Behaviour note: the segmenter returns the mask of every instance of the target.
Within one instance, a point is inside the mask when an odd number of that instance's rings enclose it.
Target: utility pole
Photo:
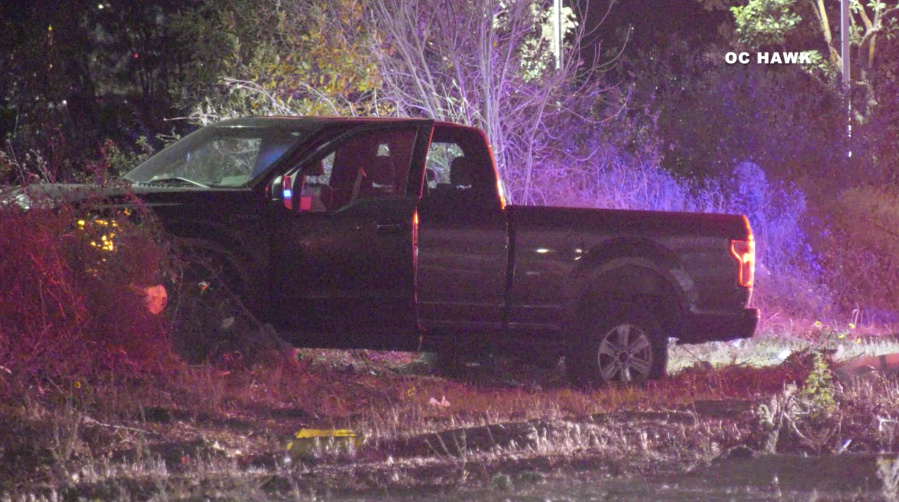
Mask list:
[[[848,150],[848,157],[852,157],[851,144],[851,105],[849,97],[850,85],[850,27],[849,18],[850,14],[849,7],[849,0],[841,0],[841,52],[842,74],[842,91],[846,106],[846,111],[847,139],[849,143]]]
[[[849,0],[841,0],[841,49],[842,71],[842,78],[843,92],[848,94],[850,82],[850,73],[849,34],[850,30],[849,15]]]
[[[562,0],[554,0],[553,15],[553,47],[555,54],[555,66],[556,70],[562,69],[563,61],[563,44],[562,9]]]

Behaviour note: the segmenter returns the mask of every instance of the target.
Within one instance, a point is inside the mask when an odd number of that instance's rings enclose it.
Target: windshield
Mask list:
[[[140,183],[160,183],[172,181],[206,187],[243,187],[260,175],[293,147],[309,135],[309,131],[277,127],[239,126],[209,126],[196,131],[168,147],[126,174],[123,178]]]

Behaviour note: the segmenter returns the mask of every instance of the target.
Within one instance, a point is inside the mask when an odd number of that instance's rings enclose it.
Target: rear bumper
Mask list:
[[[753,308],[749,308],[731,313],[718,313],[688,314],[682,321],[678,343],[699,343],[713,341],[725,341],[752,337],[758,327],[760,315],[759,309]]]

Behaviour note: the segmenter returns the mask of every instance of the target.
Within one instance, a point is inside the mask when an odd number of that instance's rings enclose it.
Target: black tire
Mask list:
[[[448,378],[458,378],[464,374],[465,370],[465,365],[463,359],[457,351],[451,348],[442,348],[436,351],[424,353],[422,359],[434,374]]]
[[[170,337],[173,349],[188,363],[197,364],[213,361],[216,357],[234,350],[240,334],[252,325],[252,319],[248,317],[246,310],[230,289],[222,273],[210,263],[205,261],[191,262],[178,282],[173,285],[173,299],[169,303],[169,314],[171,321],[171,332]]]
[[[668,343],[658,321],[649,309],[636,303],[620,301],[608,302],[597,301],[597,306],[587,311],[579,323],[578,331],[572,339],[566,359],[566,371],[570,380],[577,385],[615,382],[636,383],[649,379],[659,379],[665,375],[668,361]]]

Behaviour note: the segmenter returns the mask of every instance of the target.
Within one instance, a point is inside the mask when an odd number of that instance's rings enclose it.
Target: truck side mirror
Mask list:
[[[314,186],[307,186],[306,181],[306,177],[319,177],[325,175],[324,163],[322,158],[308,163],[297,173],[294,183],[293,197],[297,212],[305,212],[309,211],[318,212],[326,211],[330,203],[330,186],[315,183],[311,184]]]
[[[274,179],[269,187],[266,191],[266,195],[274,202],[283,200],[283,176],[279,176]]]

